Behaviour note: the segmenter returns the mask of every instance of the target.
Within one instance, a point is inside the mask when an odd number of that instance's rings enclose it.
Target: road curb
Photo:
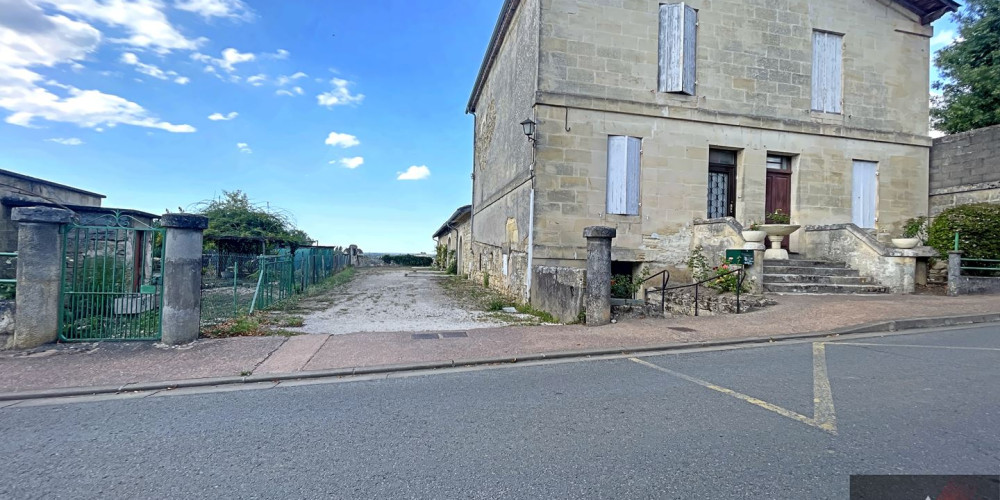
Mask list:
[[[772,343],[794,340],[834,337],[842,335],[867,333],[898,332],[907,330],[1000,322],[1000,313],[892,320],[867,323],[828,331],[772,336],[764,336],[690,342],[679,342],[641,346],[622,346],[611,348],[572,350],[505,356],[344,368],[272,374],[258,374],[245,376],[216,377],[168,381],[133,383],[123,385],[61,388],[5,393],[0,393],[0,401],[58,398],[145,391],[167,390],[184,388],[328,378],[339,378],[360,375],[382,374],[459,367],[520,363],[536,361],[669,351],[684,349]]]

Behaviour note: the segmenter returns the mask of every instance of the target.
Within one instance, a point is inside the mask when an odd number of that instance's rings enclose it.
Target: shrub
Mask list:
[[[452,260],[448,266],[447,270],[447,274],[456,275],[457,275],[458,271],[457,261],[453,260]]]
[[[902,229],[902,238],[920,238],[923,242],[927,240],[927,216],[919,216],[921,217],[911,218],[905,222]]]
[[[621,275],[613,275],[611,279],[611,295],[613,298],[626,299],[633,299],[636,293],[641,287],[644,280],[643,276],[638,276],[619,274]]]
[[[945,256],[954,248],[955,232],[959,232],[959,250],[963,251],[963,258],[1000,259],[1000,205],[983,203],[951,207],[936,217],[929,227],[927,244],[935,249],[940,255]]]

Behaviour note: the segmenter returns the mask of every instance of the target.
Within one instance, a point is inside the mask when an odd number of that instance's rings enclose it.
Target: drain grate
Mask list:
[[[695,332],[696,330],[691,328],[683,327],[668,327],[668,329],[680,332]]]
[[[412,340],[426,340],[439,339],[462,338],[467,338],[468,336],[467,332],[439,332],[435,333],[417,333],[411,334]]]

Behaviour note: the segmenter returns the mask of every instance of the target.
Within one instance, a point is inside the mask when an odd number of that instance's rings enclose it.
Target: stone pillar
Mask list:
[[[961,257],[964,252],[958,251],[949,251],[948,256],[948,281],[947,294],[950,296],[955,296],[959,295],[960,291],[959,281],[961,280]]]
[[[60,300],[64,243],[61,231],[62,226],[70,222],[73,212],[63,209],[43,207],[17,207],[12,210],[12,220],[18,223],[18,252],[16,272],[15,331],[10,348],[31,348],[57,340],[60,314]]]
[[[583,235],[587,240],[587,264],[585,305],[586,317],[586,325],[591,326],[599,326],[609,324],[611,320],[611,241],[616,235],[616,229],[608,227],[595,226],[585,228]]]
[[[208,226],[208,220],[204,215],[182,214],[165,214],[161,216],[160,223],[166,230],[164,246],[163,277],[162,341],[167,344],[174,345],[192,342],[198,338],[200,329],[200,297],[202,258],[203,230]]]
[[[745,266],[746,279],[745,283],[747,283],[749,288],[749,293],[753,295],[764,295],[763,283],[764,277],[765,250],[754,250],[754,262],[753,266]]]

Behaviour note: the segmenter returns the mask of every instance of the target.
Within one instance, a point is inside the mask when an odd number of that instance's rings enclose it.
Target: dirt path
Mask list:
[[[504,326],[508,323],[484,311],[475,311],[447,296],[438,282],[446,277],[434,273],[406,268],[359,268],[349,283],[326,294],[303,300],[299,306],[305,324],[298,328],[285,328],[291,331],[322,334],[343,334],[359,332],[444,331]]]

